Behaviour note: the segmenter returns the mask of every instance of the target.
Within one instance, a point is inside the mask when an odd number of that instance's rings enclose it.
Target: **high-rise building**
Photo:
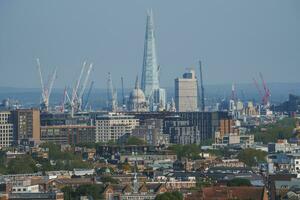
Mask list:
[[[131,134],[133,129],[137,126],[139,125],[139,120],[133,116],[131,115],[125,115],[113,113],[107,113],[109,114],[97,117],[96,122],[96,142],[103,142],[116,141],[122,136],[126,134]]]
[[[10,119],[11,115],[10,111],[0,111],[0,147],[8,147],[12,145],[13,141],[13,124],[12,124]]]
[[[182,78],[176,78],[175,81],[175,100],[176,110],[179,112],[190,112],[197,111],[198,105],[198,97],[197,80],[194,69],[189,71],[185,73],[184,73]]]
[[[145,38],[144,49],[143,65],[142,74],[141,87],[144,92],[146,98],[149,102],[151,111],[158,110],[159,106],[160,108],[163,103],[163,109],[165,106],[165,98],[166,94],[164,89],[160,88],[159,83],[159,74],[160,68],[158,64],[157,59],[155,41],[155,37],[153,17],[152,10],[150,10],[147,14],[147,18]]]
[[[39,141],[40,139],[40,113],[39,109],[19,109],[12,111],[12,121],[14,125],[14,140],[19,143],[24,140],[28,140]]]

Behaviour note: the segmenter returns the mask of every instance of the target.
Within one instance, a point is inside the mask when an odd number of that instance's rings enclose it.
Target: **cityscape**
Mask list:
[[[128,38],[127,52],[134,54],[132,48],[139,47],[140,56],[134,55],[135,60],[141,60],[139,68],[120,66],[116,68],[102,65],[90,58],[85,58],[75,66],[68,68],[68,73],[64,73],[63,62],[57,67],[52,67],[46,59],[52,56],[55,61],[55,53],[34,51],[35,57],[25,58],[32,61],[33,66],[15,69],[10,69],[7,61],[13,56],[4,53],[4,49],[22,49],[21,45],[13,48],[13,44],[7,41],[14,40],[15,34],[13,27],[0,34],[0,43],[4,44],[0,49],[0,80],[0,200],[140,200],[280,200],[293,200],[300,199],[300,83],[297,78],[300,71],[300,49],[288,46],[281,41],[278,49],[271,46],[270,50],[278,51],[282,45],[282,54],[292,51],[296,56],[287,57],[291,61],[277,74],[278,69],[271,64],[269,68],[261,66],[284,58],[263,56],[268,62],[261,61],[258,56],[253,58],[254,62],[261,63],[258,68],[245,67],[244,73],[239,74],[239,70],[214,70],[208,55],[197,51],[198,57],[189,57],[190,49],[181,42],[173,41],[182,55],[189,58],[188,64],[179,68],[169,68],[162,53],[159,21],[170,20],[172,17],[162,19],[160,5],[164,7],[169,4],[144,2],[140,3],[128,1],[123,9],[135,18],[142,19],[143,25],[138,27],[144,34],[140,36],[134,33],[133,38],[142,37],[143,41]],[[186,8],[197,9],[201,6],[211,8],[216,5],[222,12],[232,8],[233,21],[241,17],[243,23],[258,23],[252,12],[243,6],[256,6],[258,14],[267,14],[277,19],[277,9],[281,9],[299,24],[300,16],[294,13],[300,8],[300,4],[292,0],[283,2],[271,1],[257,5],[247,0],[238,2],[231,0],[227,4],[202,1],[190,3]],[[69,7],[70,2],[47,1],[43,3],[31,0],[26,5],[25,10],[35,13],[32,5],[37,3],[37,10],[49,8],[52,12],[59,7],[66,17],[85,20],[84,15],[76,16],[74,10],[65,15],[63,7]],[[0,26],[4,27],[19,20],[23,23],[21,18],[17,19],[13,17],[19,9],[17,1],[8,2],[0,1]],[[126,17],[117,12],[112,13],[107,6],[109,18],[100,19],[106,21],[115,21],[116,15],[121,29],[134,29],[135,22],[126,21]],[[83,4],[74,1],[73,7],[95,9],[99,15],[106,9],[104,5],[118,5],[116,2],[104,3],[103,1]],[[38,20],[33,13],[34,26],[49,26],[59,21],[53,20],[54,12],[49,21],[41,15],[42,25],[38,25]],[[115,49],[117,53],[108,58],[113,62],[124,59],[118,52],[124,51]],[[180,21],[179,16],[184,16],[188,25],[193,20],[177,12],[176,20]],[[241,55],[239,59],[246,67],[252,59],[243,59]],[[91,37],[90,30],[81,27],[86,35],[80,37]],[[142,9],[144,16],[136,16],[135,8]],[[173,9],[184,9],[183,4],[176,2]],[[259,45],[265,46],[258,41],[253,52],[260,52]],[[241,7],[251,14],[246,17],[240,12]],[[269,33],[273,31],[273,25],[267,23],[266,28]],[[59,41],[60,36],[54,34],[54,30],[48,34]],[[273,36],[268,34],[261,36],[265,42]],[[300,44],[299,34],[295,42],[290,38],[292,45]],[[277,22],[274,26],[283,29],[287,26]],[[239,51],[250,51],[250,47],[243,46]],[[281,33],[282,40],[287,41],[289,36]],[[109,43],[122,43],[119,37]],[[207,17],[208,25],[215,19]],[[103,5],[102,12],[97,11],[99,5]],[[233,51],[235,44],[225,50]],[[114,38],[115,31],[107,31]],[[267,5],[273,5],[265,10],[261,8]],[[67,24],[62,24],[67,28],[60,33],[71,27]],[[300,29],[293,26],[296,32],[300,33]],[[67,38],[76,37],[72,35],[63,35]],[[260,34],[258,29],[253,38]],[[99,19],[92,18],[92,24]],[[6,9],[14,13],[2,12]],[[167,59],[179,59],[171,56]],[[18,61],[24,56],[22,52]],[[30,22],[26,25],[30,30]],[[171,27],[168,34],[172,35]],[[214,38],[216,33],[210,33]],[[207,40],[219,40],[215,38]]]

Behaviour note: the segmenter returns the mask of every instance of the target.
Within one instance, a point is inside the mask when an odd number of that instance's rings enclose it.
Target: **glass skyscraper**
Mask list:
[[[141,87],[150,105],[150,109],[153,111],[158,110],[158,106],[161,109],[165,107],[165,90],[159,87],[159,70],[160,72],[159,66],[157,62],[157,59],[155,43],[155,36],[153,18],[152,10],[147,11],[147,17],[146,28],[144,48],[143,67],[142,74]],[[156,96],[159,95],[159,97]]]

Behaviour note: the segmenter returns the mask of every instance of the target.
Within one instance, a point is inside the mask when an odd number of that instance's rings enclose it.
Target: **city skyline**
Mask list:
[[[156,42],[158,55],[161,66],[161,87],[172,87],[175,78],[179,77],[184,72],[186,67],[194,67],[198,73],[197,61],[202,59],[205,84],[240,83],[251,83],[253,78],[261,71],[268,82],[298,82],[297,74],[300,61],[299,52],[300,45],[297,36],[300,32],[297,24],[299,3],[295,1],[282,2],[278,1],[269,1],[256,3],[260,1],[228,1],[224,3],[213,1],[192,1],[188,4],[172,1],[173,9],[167,12],[170,1],[162,3],[133,1],[129,3],[116,3],[92,2],[85,4],[75,1],[68,14],[69,1],[61,2],[58,7],[56,3],[31,1],[17,3],[11,2],[1,2],[0,11],[0,24],[3,30],[0,34],[0,67],[2,72],[0,76],[0,86],[35,88],[39,88],[39,79],[35,59],[40,58],[45,74],[49,74],[54,68],[58,66],[58,77],[53,88],[72,87],[78,76],[82,62],[86,60],[94,63],[94,70],[91,76],[96,88],[105,88],[106,82],[106,73],[111,72],[113,79],[118,80],[122,75],[124,79],[124,87],[133,89],[135,76],[141,73],[144,32],[144,22],[146,10],[152,8],[154,14],[156,27]],[[33,3],[37,9],[32,8]],[[208,13],[205,8],[210,8]],[[280,11],[281,15],[276,15]],[[111,22],[107,23],[108,18]]]

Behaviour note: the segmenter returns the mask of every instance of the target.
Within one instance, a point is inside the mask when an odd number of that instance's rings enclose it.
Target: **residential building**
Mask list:
[[[213,186],[210,186],[212,187],[205,187],[201,189],[201,190],[197,192],[193,192],[192,194],[187,195],[186,200],[209,200],[216,199],[220,200],[231,199],[237,199],[244,200],[248,199],[263,200],[268,200],[268,194],[266,188],[262,187],[251,187],[247,186],[235,187]]]
[[[190,112],[197,111],[198,107],[198,94],[197,79],[194,70],[187,71],[189,72],[184,73],[182,78],[176,78],[175,81],[175,103],[177,112]]]
[[[232,118],[228,114],[228,112],[178,112],[176,116],[165,117],[164,122],[164,133],[169,134],[171,143],[182,144],[201,144],[199,143],[208,139],[214,139],[216,131],[220,131],[224,136],[227,131],[231,132],[233,130],[231,126],[232,123],[222,123],[226,120],[230,120]]]
[[[0,111],[0,148],[7,147],[11,146],[13,143],[13,125],[11,121],[11,115],[10,111]]]
[[[97,117],[96,122],[96,142],[103,142],[116,141],[122,136],[125,134],[131,134],[133,129],[139,125],[139,120],[133,116],[131,115],[126,115],[115,113],[108,113],[108,114],[100,116]]]
[[[161,119],[156,119],[153,118],[149,119],[145,119],[142,124],[140,120],[140,125],[134,129],[133,128],[132,135],[133,136],[137,137],[147,142],[147,144],[156,146],[165,145],[167,146],[169,142],[169,138],[167,134],[163,134],[163,120]]]
[[[286,140],[279,140],[275,143],[268,143],[268,153],[276,153],[278,152],[289,153],[298,152],[296,151],[300,150],[300,146],[299,146],[296,144],[287,143],[289,142]]]
[[[254,135],[252,134],[245,134],[229,133],[222,136],[221,136],[220,132],[216,132],[215,135],[215,144],[212,145],[215,147],[220,147],[233,145],[237,145],[243,148],[247,148],[251,147],[254,143]]]
[[[41,140],[45,142],[52,142],[58,144],[68,144],[72,145],[82,143],[94,143],[96,139],[96,127],[94,126],[80,125],[59,125],[55,126],[41,126]]]
[[[34,108],[30,109],[21,109],[13,110],[12,113],[12,119],[14,131],[14,139],[18,144],[22,141],[27,141],[32,140],[36,142],[40,140],[40,113],[39,109],[35,109]]]

